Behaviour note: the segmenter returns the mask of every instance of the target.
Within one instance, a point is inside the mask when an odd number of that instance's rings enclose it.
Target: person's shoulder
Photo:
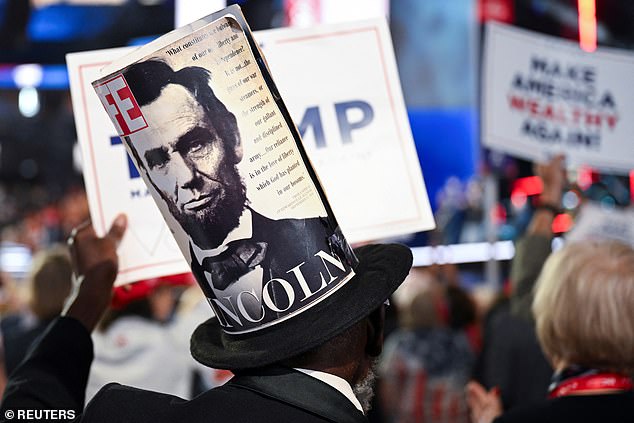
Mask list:
[[[301,407],[294,405],[274,396],[244,386],[239,382],[240,378],[236,377],[223,385],[205,392],[178,408],[188,418],[181,421],[196,422],[208,421],[208,417],[212,415],[216,421],[227,422],[273,423],[320,422],[326,421]]]
[[[229,383],[205,392],[191,400],[187,400],[168,394],[141,389],[116,383],[111,383],[103,387],[88,404],[83,417],[83,421],[96,422],[114,422],[119,421],[140,422],[150,422],[154,423],[179,421],[196,422],[208,421],[211,415],[216,421],[256,421],[257,414],[266,414],[266,403],[270,401],[250,391],[236,388]],[[261,409],[249,420],[248,410]],[[245,408],[245,403],[254,407]]]
[[[185,421],[189,423],[206,422],[210,420],[227,422],[273,423],[318,422],[330,421],[303,408],[288,402],[239,385],[230,380],[226,384],[202,393],[191,400],[185,400],[171,395],[139,389],[118,384],[110,384],[101,389],[89,404],[83,417],[83,421],[112,423],[117,421],[159,423],[164,422]]]
[[[552,401],[545,400],[517,407],[516,407],[506,412],[493,421],[496,423],[529,423],[540,422],[544,423],[553,422],[552,417],[554,411]]]
[[[245,397],[244,393],[234,393],[231,388],[223,386],[210,390],[191,400],[187,400],[170,394],[146,390],[116,383],[110,383],[102,388],[88,404],[82,417],[82,421],[91,422],[106,422],[110,423],[121,421],[142,423],[147,422],[158,423],[165,422],[184,421],[193,423],[209,421],[211,415],[218,421],[240,421],[231,419],[233,414],[243,407]]]
[[[569,396],[537,402],[529,405],[518,407],[508,411],[498,418],[494,423],[525,423],[531,422],[557,423],[565,421],[573,421],[579,423],[604,421],[614,423],[634,422],[634,395],[629,392],[624,394],[604,395],[597,395]]]
[[[93,422],[106,421],[110,422],[117,421],[165,421],[162,419],[157,420],[154,418],[165,413],[166,409],[171,408],[187,401],[178,397],[167,394],[145,390],[115,383],[110,383],[102,388],[87,405],[82,420]]]

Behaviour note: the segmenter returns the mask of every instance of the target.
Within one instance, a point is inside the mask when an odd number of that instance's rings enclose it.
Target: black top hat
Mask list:
[[[198,326],[191,338],[191,353],[196,360],[205,365],[214,368],[233,370],[238,370],[265,366],[295,356],[318,346],[344,331],[367,316],[385,302],[407,276],[412,264],[412,255],[410,249],[400,244],[378,244],[361,247],[355,250],[360,263],[356,269],[356,275],[330,296],[307,310],[283,322],[257,332],[239,335],[230,335],[223,331],[216,318],[210,319]]]

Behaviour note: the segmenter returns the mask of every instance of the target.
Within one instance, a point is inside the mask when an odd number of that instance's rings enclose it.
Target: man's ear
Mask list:
[[[366,324],[367,338],[365,352],[371,357],[376,357],[380,355],[382,351],[384,339],[385,319],[385,307],[381,306],[370,314],[366,320]]]

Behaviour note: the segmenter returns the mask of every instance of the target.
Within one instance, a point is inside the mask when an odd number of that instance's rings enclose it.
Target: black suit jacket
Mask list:
[[[234,422],[257,423],[271,422],[280,423],[319,422],[356,423],[367,422],[366,418],[345,396],[325,383],[291,369],[280,367],[270,367],[251,371],[238,375],[224,385],[204,393],[189,401],[170,395],[142,390],[117,384],[107,385],[92,399],[82,416],[86,383],[92,356],[92,343],[89,335],[79,322],[71,318],[61,318],[54,322],[28,359],[20,365],[9,381],[0,411],[0,419],[4,421],[7,410],[43,409],[72,410],[82,421],[111,423],[116,422]]]
[[[565,422],[580,423],[629,423],[634,422],[634,393],[631,391],[623,393],[602,395],[572,395],[543,401],[529,405],[514,408],[495,420],[494,423],[561,423]]]

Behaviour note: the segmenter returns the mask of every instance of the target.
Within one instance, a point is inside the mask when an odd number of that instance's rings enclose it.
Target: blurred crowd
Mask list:
[[[487,422],[503,412],[526,413],[522,407],[545,399],[548,393],[571,377],[608,371],[618,374],[632,374],[632,331],[633,253],[630,247],[613,242],[574,243],[557,253],[552,253],[555,217],[563,210],[562,199],[568,184],[561,156],[534,169],[542,188],[530,206],[531,212],[525,222],[516,226],[521,233],[505,284],[465,284],[459,265],[439,264],[414,268],[392,298],[387,323],[385,347],[379,361],[375,403],[369,417],[372,422],[406,423],[411,422]],[[110,308],[93,335],[95,358],[88,381],[87,400],[108,382],[115,381],[190,398],[229,379],[232,373],[210,369],[195,362],[189,355],[189,336],[197,325],[212,314],[190,273],[148,280],[116,288]],[[25,246],[33,257],[26,275],[1,272],[0,337],[1,341],[0,392],[8,376],[49,323],[60,314],[73,283],[70,258],[64,243],[72,228],[89,218],[86,194],[79,188],[69,190],[60,200],[4,221],[1,243]],[[437,218],[445,243],[482,239],[474,222],[482,221],[482,185],[475,180],[461,187],[460,181],[449,181],[441,199]],[[561,316],[581,306],[602,325],[589,327]],[[624,315],[614,317],[589,297],[590,293]],[[587,293],[574,291],[574,283],[584,276]],[[615,345],[603,344],[597,330],[608,332]],[[604,278],[613,285],[607,293],[597,280]],[[544,407],[532,417],[552,411]],[[599,344],[587,346],[588,336]],[[588,267],[581,276],[577,270]],[[631,348],[620,355],[621,348]],[[458,224],[465,230],[455,231]]]

